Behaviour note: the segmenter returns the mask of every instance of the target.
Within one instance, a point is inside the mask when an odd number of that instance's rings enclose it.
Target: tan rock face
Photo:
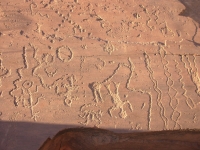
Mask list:
[[[150,0],[140,1],[125,0],[107,1],[98,1],[89,0],[85,1],[69,0],[26,0],[20,1],[6,0],[0,0],[0,81],[0,120],[5,121],[18,121],[81,126],[131,130],[148,130],[157,131],[165,129],[173,129],[200,128],[200,70],[200,53],[199,8],[199,1],[176,0],[170,1],[165,0],[161,1]]]

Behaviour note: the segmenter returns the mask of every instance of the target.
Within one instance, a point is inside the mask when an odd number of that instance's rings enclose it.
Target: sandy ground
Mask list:
[[[200,21],[199,0],[164,0],[160,1],[150,0],[139,1],[135,0],[115,0],[111,1],[105,0],[98,1],[92,0],[5,0],[0,0],[0,121],[0,149],[10,150],[15,149],[23,150],[31,149],[26,147],[21,143],[32,143],[32,150],[37,149],[46,138],[53,135],[62,128],[70,126],[74,127],[78,126],[95,127],[129,132],[136,131],[153,131],[183,129],[200,129],[200,69],[200,36],[199,25]],[[41,135],[43,139],[38,138],[37,134]]]

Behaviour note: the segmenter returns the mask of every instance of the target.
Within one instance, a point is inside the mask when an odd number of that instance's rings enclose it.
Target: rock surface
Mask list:
[[[127,134],[120,133],[116,133],[106,130],[90,128],[72,128],[70,129],[63,130],[57,133],[53,139],[48,138],[40,148],[39,150],[96,150],[115,150],[119,149],[128,150],[138,149],[151,150],[161,150],[165,149],[176,150],[200,150],[200,131],[191,130],[191,131],[187,130],[177,131],[160,131],[148,132],[126,133]]]
[[[115,0],[111,1],[105,0],[98,1],[90,0],[13,0],[0,0],[0,121],[0,149],[12,149],[21,143],[16,135],[23,137],[30,136],[23,133],[18,125],[22,123],[24,128],[27,124],[37,125],[45,124],[45,129],[50,125],[98,127],[106,129],[133,131],[153,131],[187,129],[200,129],[200,51],[199,10],[200,4],[198,0],[164,0],[160,1],[150,0],[139,1],[127,0]],[[34,135],[36,128],[28,131],[30,135]],[[48,132],[51,137],[56,131]],[[29,149],[22,146],[20,150]],[[8,140],[12,136],[13,141]],[[40,145],[43,141],[34,145]]]

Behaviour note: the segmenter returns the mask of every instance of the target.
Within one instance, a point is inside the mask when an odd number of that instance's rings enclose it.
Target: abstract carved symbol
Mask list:
[[[54,56],[50,54],[46,53],[44,53],[42,59],[42,63],[46,63],[46,65],[48,65],[54,62]]]
[[[34,71],[35,73],[34,75],[38,77],[40,80],[41,84],[45,89],[47,86],[47,82],[48,84],[49,80],[48,78],[52,78],[53,77],[57,74],[58,70],[55,66],[56,62],[55,64],[55,56],[51,54],[47,53],[43,53],[42,56],[41,60],[37,59],[38,63],[39,64],[35,67]]]
[[[34,112],[33,108],[39,103],[40,99],[42,99],[44,98],[43,94],[40,94],[38,88],[41,84],[40,83],[40,79],[36,76],[34,74],[34,69],[36,65],[35,66],[34,61],[37,65],[37,62],[34,57],[36,52],[31,50],[26,50],[24,47],[23,51],[24,67],[18,68],[17,71],[19,78],[14,81],[13,83],[15,87],[15,88],[10,91],[10,94],[13,98],[14,96],[14,102],[15,106],[17,106],[21,105],[22,107],[29,108],[31,112],[31,118],[35,120],[33,121],[37,121],[38,113],[40,112]]]
[[[11,72],[11,71],[4,67],[2,63],[2,58],[0,58],[0,88],[2,85],[2,79],[7,77],[10,76]],[[2,55],[0,52],[0,57]]]
[[[57,69],[52,66],[49,66],[44,69],[44,70],[48,77],[54,77],[57,72]]]
[[[63,98],[64,98],[64,104],[70,107],[71,107],[73,101],[78,99],[78,97],[74,96],[73,97],[73,92],[77,92],[79,87],[78,85],[75,85],[76,80],[74,75],[68,76],[68,74],[65,75],[58,79],[51,85],[49,87],[50,89],[53,88],[55,89],[55,93],[59,96]]]
[[[98,107],[97,106],[96,104],[85,104],[80,108],[81,114],[78,116],[81,117],[83,119],[85,119],[85,122],[80,122],[81,124],[86,125],[87,125],[91,122],[97,122],[96,126],[98,126],[102,123],[101,118],[103,114],[102,110],[98,109],[100,110],[95,110],[93,109]]]
[[[28,80],[24,81],[24,83],[22,85],[24,88],[28,90],[28,89],[32,87],[33,83],[32,81]]]
[[[112,92],[110,88],[110,84],[108,85],[106,85],[106,87],[111,97],[112,101],[114,105],[114,107],[113,105],[110,109],[109,107],[108,113],[109,113],[111,117],[113,117],[112,112],[113,111],[117,109],[120,109],[119,116],[124,119],[127,117],[127,114],[125,110],[124,109],[124,105],[127,104],[129,105],[129,108],[132,112],[133,110],[131,103],[128,100],[124,101],[122,101],[119,95],[119,91],[118,91],[120,83],[117,83],[113,82],[115,87],[116,88],[114,93]]]
[[[113,52],[117,49],[113,46],[115,45],[113,45],[109,42],[107,42],[103,45],[102,46],[104,51],[108,53],[110,56],[112,53]]]

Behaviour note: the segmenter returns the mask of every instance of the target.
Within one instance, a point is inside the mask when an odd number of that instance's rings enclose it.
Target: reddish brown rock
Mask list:
[[[200,131],[194,130],[159,131],[151,132],[146,132],[124,133],[116,133],[106,130],[94,128],[72,128],[70,129],[66,129],[59,132],[52,139],[48,138],[40,148],[39,150],[116,150],[120,149],[127,150],[139,149],[148,150],[163,150],[167,149],[174,150],[200,150]]]

